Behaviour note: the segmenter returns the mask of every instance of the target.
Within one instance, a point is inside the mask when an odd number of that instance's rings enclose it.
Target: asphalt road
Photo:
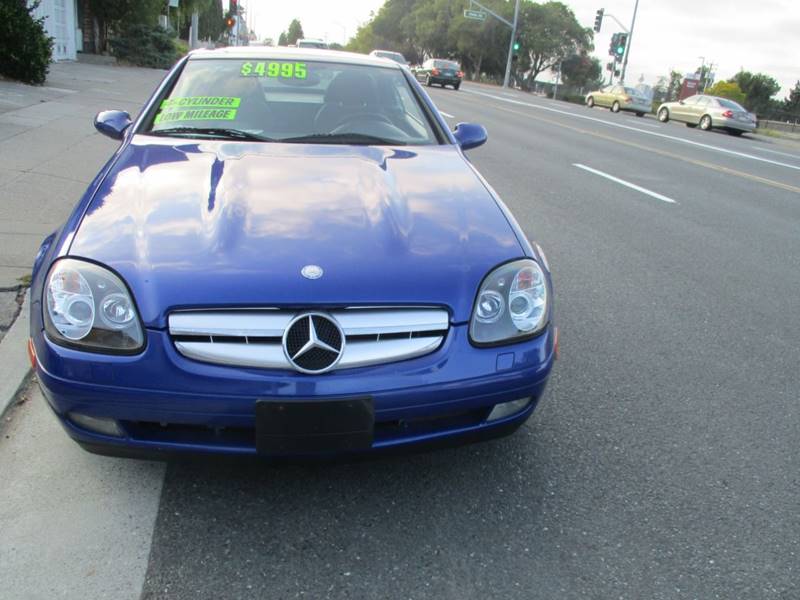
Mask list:
[[[118,494],[145,494],[134,482],[146,475],[147,502],[158,501],[151,518],[119,510],[120,531],[154,528],[148,559],[128,558],[144,575],[143,598],[455,598],[792,599],[800,597],[800,397],[800,151],[790,146],[688,129],[681,125],[539,99],[520,93],[466,85],[459,91],[432,89],[431,95],[450,122],[473,121],[486,125],[490,141],[469,156],[509,206],[528,235],[545,248],[554,274],[562,354],[543,402],[528,424],[511,438],[475,446],[355,464],[277,467],[230,463],[177,463],[168,465],[159,489],[157,471],[136,461],[101,459],[60,448],[57,453],[80,478],[113,464],[103,482]]]

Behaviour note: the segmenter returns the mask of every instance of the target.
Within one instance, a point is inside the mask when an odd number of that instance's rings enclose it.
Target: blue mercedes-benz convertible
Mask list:
[[[328,51],[263,48],[232,48],[191,53],[171,70],[135,120],[118,110],[98,114],[95,128],[122,143],[96,177],[62,228],[45,240],[34,262],[30,354],[47,401],[69,435],[89,451],[119,455],[154,455],[189,452],[292,457],[346,455],[494,437],[515,431],[531,414],[543,393],[557,350],[550,272],[542,250],[528,239],[492,189],[463,154],[487,140],[483,127],[461,123],[452,133],[425,92],[405,69],[385,59]]]

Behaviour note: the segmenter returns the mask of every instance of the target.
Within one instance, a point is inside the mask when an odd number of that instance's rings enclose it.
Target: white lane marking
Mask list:
[[[638,119],[628,119],[632,122],[637,122],[639,126],[640,125],[658,129],[660,129],[660,125],[644,122],[638,122],[642,119],[640,118]]]
[[[454,115],[448,113],[441,110],[439,110],[440,114],[441,114],[445,117],[450,118],[455,118]]]
[[[572,117],[596,122],[611,126],[671,140],[718,152],[750,159],[800,171],[800,166],[790,164],[772,160],[759,156],[749,154],[690,140],[657,132],[645,130],[623,124],[553,108],[519,101],[488,93],[465,89],[466,92],[520,105],[565,115]]]
[[[796,159],[800,159],[800,155],[786,153],[765,148],[759,147],[754,146],[753,149],[774,154],[788,157]]]
[[[573,163],[574,166],[625,186],[662,201],[669,203],[676,203],[676,201],[672,199],[642,187],[627,181],[618,178],[606,173],[578,163]]]

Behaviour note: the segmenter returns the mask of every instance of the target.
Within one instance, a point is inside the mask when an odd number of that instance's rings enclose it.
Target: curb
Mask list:
[[[0,417],[4,414],[13,401],[20,388],[24,383],[30,371],[30,363],[27,351],[27,343],[29,336],[30,293],[28,290],[18,316],[0,344]]]

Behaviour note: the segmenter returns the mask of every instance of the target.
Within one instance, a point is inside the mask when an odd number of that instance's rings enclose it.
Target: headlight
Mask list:
[[[522,259],[498,267],[485,278],[478,293],[470,326],[470,339],[477,344],[494,344],[504,342],[512,342],[519,338],[535,335],[546,326],[548,317],[548,291],[547,284],[543,271],[537,263],[530,259]]]
[[[61,259],[53,265],[47,277],[44,302],[45,330],[53,342],[91,351],[129,354],[137,352],[144,346],[144,336],[134,302],[125,285],[115,274],[95,264],[75,259]]]

